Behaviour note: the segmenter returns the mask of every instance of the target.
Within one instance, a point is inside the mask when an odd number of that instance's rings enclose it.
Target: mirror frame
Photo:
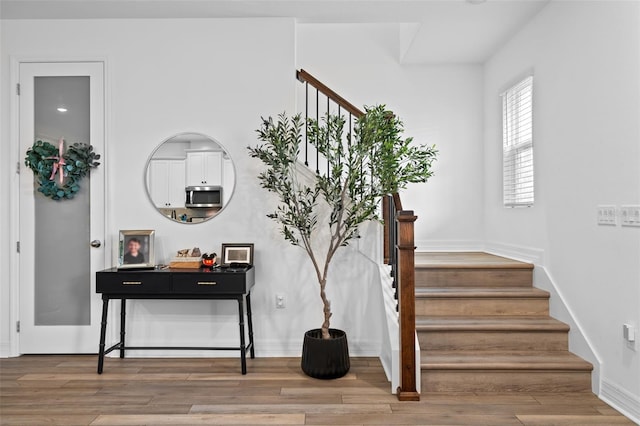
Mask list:
[[[195,225],[208,222],[215,218],[226,209],[227,205],[231,202],[234,196],[237,182],[237,174],[235,162],[224,145],[209,135],[199,132],[192,132],[186,131],[174,134],[160,142],[153,150],[147,158],[143,172],[143,182],[147,199],[157,213],[163,217],[175,223],[191,225]],[[150,172],[149,168],[154,157],[164,144],[176,138],[185,135],[193,135],[208,139],[209,142],[217,145],[223,153],[230,161],[234,176],[234,180],[228,200],[219,210],[209,217],[201,221],[195,222],[189,222],[166,216],[154,202],[151,196],[149,177]],[[224,185],[223,198],[228,189]]]

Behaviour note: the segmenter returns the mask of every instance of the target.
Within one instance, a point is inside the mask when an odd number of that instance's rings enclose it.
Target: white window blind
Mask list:
[[[531,206],[534,201],[533,137],[532,91],[533,77],[529,76],[506,91],[502,94],[503,112],[503,204],[508,207]]]

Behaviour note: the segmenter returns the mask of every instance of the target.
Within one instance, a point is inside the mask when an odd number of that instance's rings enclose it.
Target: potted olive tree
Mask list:
[[[267,215],[278,223],[285,240],[305,250],[314,268],[318,282],[324,317],[321,327],[305,333],[301,368],[308,375],[319,378],[338,378],[349,371],[349,358],[345,331],[330,328],[331,306],[325,291],[330,264],[338,249],[349,244],[352,239],[358,236],[359,226],[364,222],[377,219],[381,197],[404,189],[408,183],[425,182],[432,175],[431,166],[436,157],[437,152],[434,146],[414,146],[411,138],[402,138],[403,126],[400,120],[381,105],[365,109],[365,114],[357,120],[354,131],[345,135],[345,120],[339,115],[328,115],[319,122],[311,119],[307,122],[299,115],[289,117],[282,113],[275,122],[272,117],[262,120],[262,125],[257,131],[261,144],[248,148],[251,156],[262,161],[266,167],[258,176],[261,186],[277,195],[279,203],[275,211]],[[306,125],[308,139],[327,162],[327,174],[317,174],[314,184],[306,184],[298,178],[298,156]]]

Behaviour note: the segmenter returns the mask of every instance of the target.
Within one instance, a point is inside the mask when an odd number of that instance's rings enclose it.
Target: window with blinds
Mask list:
[[[532,206],[534,202],[533,136],[532,91],[533,77],[529,76],[506,91],[502,94],[503,114],[503,202],[506,207],[523,207]]]

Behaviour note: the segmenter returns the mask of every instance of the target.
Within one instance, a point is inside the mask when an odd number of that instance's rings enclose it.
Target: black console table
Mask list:
[[[128,270],[107,269],[96,273],[96,292],[102,294],[103,303],[97,372],[102,375],[105,354],[117,349],[120,353],[120,358],[124,358],[126,349],[141,349],[164,350],[170,349],[185,350],[240,350],[242,374],[246,374],[246,352],[250,351],[251,358],[255,358],[253,336],[253,329],[250,298],[250,292],[255,282],[255,270],[253,266],[248,267],[204,269]],[[138,347],[125,345],[126,303],[127,299],[229,300],[237,300],[238,306],[240,341],[240,347]],[[120,316],[120,341],[105,350],[108,304],[111,299],[121,299]],[[244,311],[243,307],[246,301],[246,312],[247,310],[249,345],[245,345]]]

